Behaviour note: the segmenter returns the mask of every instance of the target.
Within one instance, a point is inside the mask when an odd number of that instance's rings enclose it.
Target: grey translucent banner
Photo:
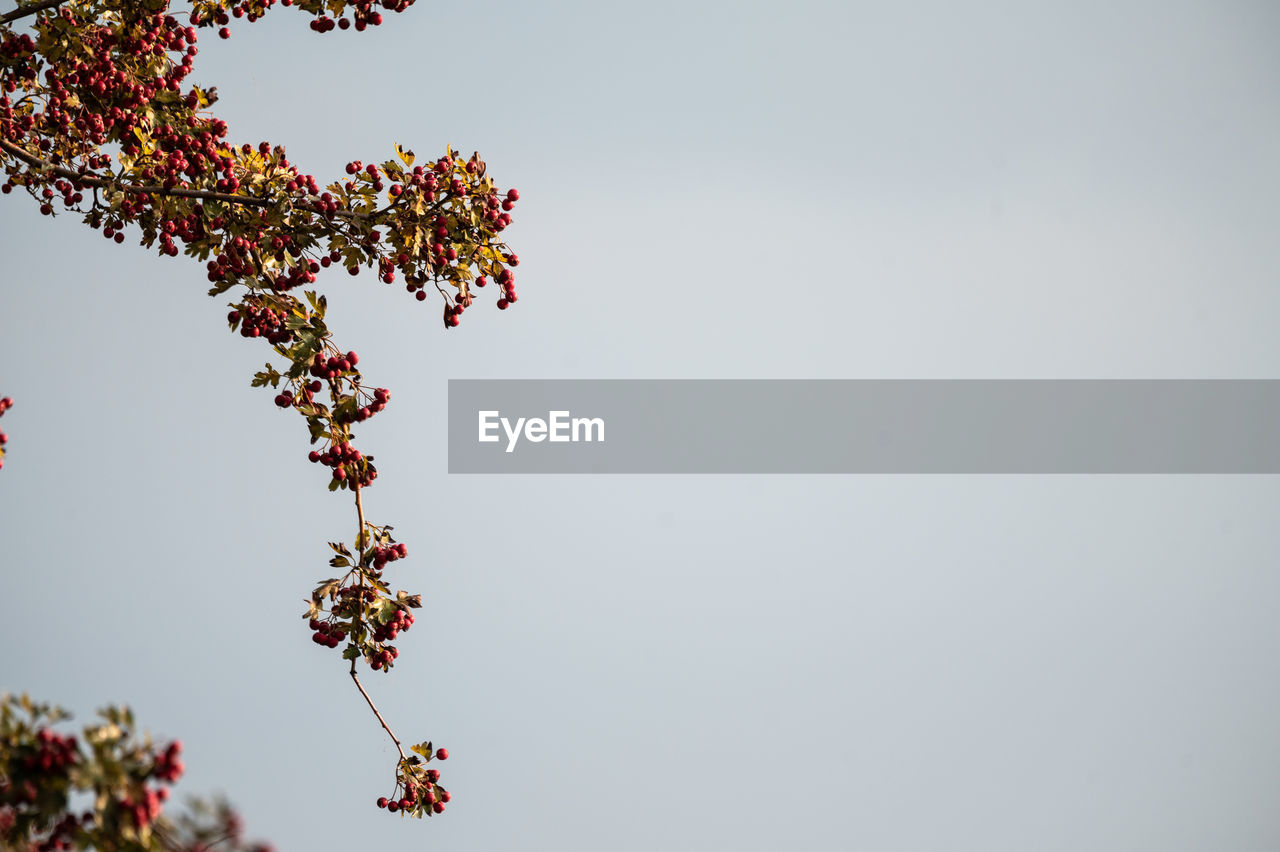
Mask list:
[[[1280,380],[450,380],[449,385],[449,473],[1004,473],[1280,473]]]

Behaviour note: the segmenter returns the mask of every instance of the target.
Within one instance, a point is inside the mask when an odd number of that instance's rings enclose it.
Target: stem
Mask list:
[[[359,680],[354,668],[356,663],[353,659],[352,664],[351,678],[366,701],[374,714],[393,741],[400,755],[402,761],[407,760],[407,757],[403,751],[399,740],[383,718]]]
[[[185,197],[207,200],[214,200],[249,206],[262,207],[270,206],[272,202],[268,200],[208,190],[198,190],[179,187],[167,188],[162,185],[141,185],[119,184],[119,189],[126,192]],[[0,148],[29,164],[83,185],[99,188],[106,188],[112,186],[113,182],[96,175],[81,172],[51,163],[32,154],[21,146],[7,140],[0,139]]]
[[[359,585],[362,591],[364,587],[364,544],[366,543],[365,524],[360,484],[356,484],[354,488],[355,494],[355,503],[358,515],[359,531],[355,541],[359,553],[358,566]],[[352,658],[349,673],[357,688],[365,699],[374,714],[395,745],[402,761],[407,759],[399,740],[380,713],[358,678],[356,671],[356,658]],[[363,608],[363,597],[361,592],[360,604]]]
[[[50,171],[77,184],[97,188],[108,188],[115,186],[124,192],[193,198],[203,200],[212,200],[252,207],[270,207],[274,202],[270,200],[209,190],[202,190],[179,187],[167,188],[162,185],[140,185],[114,182],[95,174],[84,173],[58,165],[32,154],[21,146],[8,140],[0,139],[0,148],[27,163],[44,171]],[[332,215],[349,220],[376,220],[381,214],[364,214],[346,210],[338,210]],[[319,202],[319,196],[307,196],[304,200],[311,202]]]
[[[8,23],[37,13],[46,9],[53,8],[61,5],[68,0],[39,0],[27,6],[18,8],[13,11],[0,15],[0,23]]]

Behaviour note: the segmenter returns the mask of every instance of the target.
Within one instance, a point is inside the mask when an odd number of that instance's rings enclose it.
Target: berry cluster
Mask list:
[[[151,772],[152,776],[162,781],[173,783],[180,779],[185,770],[185,766],[180,757],[182,746],[180,741],[174,739],[165,749],[157,755]]]
[[[234,310],[228,313],[227,320],[233,330],[238,327],[242,338],[262,338],[273,345],[282,345],[292,341],[293,335],[287,325],[287,317],[283,312],[265,305],[261,297],[250,295]]]
[[[379,26],[383,21],[382,15],[373,9],[379,4],[373,0],[357,0],[352,4],[354,8],[352,19],[340,17],[335,20],[326,14],[311,22],[310,29],[320,33],[329,32],[336,28],[346,30],[353,26],[358,31],[362,31],[369,26]],[[414,0],[381,0],[381,6],[395,12],[402,12],[413,4]],[[284,5],[289,5],[290,0],[284,0]]]
[[[388,643],[414,624],[415,619],[410,610],[421,607],[421,596],[399,591],[393,596],[381,579],[385,565],[407,557],[407,545],[393,541],[389,528],[366,524],[359,560],[344,544],[330,543],[334,554],[329,565],[349,569],[344,577],[325,581],[316,588],[304,618],[308,619],[315,643],[334,647],[349,636],[352,642],[344,652],[344,657],[353,660],[362,656],[373,670],[390,670],[399,651]],[[326,598],[331,602],[327,615],[325,608]]]
[[[315,355],[310,367],[310,374],[320,379],[332,379],[354,370],[359,360],[358,355],[353,351],[342,355],[325,357],[321,352]]]
[[[366,457],[348,442],[341,442],[333,444],[323,452],[312,450],[308,456],[309,460],[332,468],[331,478],[333,482],[364,486],[370,485],[377,477],[377,469],[370,463],[371,457]]]
[[[395,794],[391,797],[380,797],[376,802],[377,806],[392,813],[398,812],[418,817],[441,813],[451,799],[450,793],[439,784],[440,773],[434,769],[423,769],[419,757],[409,757],[398,764]],[[442,748],[432,753],[429,742],[420,746],[413,747],[413,751],[424,756],[428,761],[432,759],[445,760],[449,755],[447,749]]]
[[[373,552],[372,565],[375,576],[379,575],[387,563],[396,561],[407,556],[407,547],[403,542],[393,545],[376,547]]]
[[[22,767],[26,770],[34,772],[65,774],[78,760],[78,745],[75,736],[62,736],[47,728],[42,728],[37,735],[36,748],[21,760]]]
[[[119,801],[119,805],[135,827],[140,828],[152,824],[159,816],[162,809],[162,803],[168,800],[169,792],[166,788],[145,788],[139,801],[135,801],[133,797],[128,796],[124,797]]]
[[[29,821],[31,815],[47,808],[51,801],[63,801],[70,784],[71,772],[82,761],[76,737],[60,735],[43,726],[31,736],[14,736],[17,732],[9,729],[6,737],[0,737],[0,847],[10,837],[16,823]],[[37,842],[32,842],[29,848],[41,851],[69,849],[80,826],[80,818],[72,813],[67,813],[47,827],[47,833]]]
[[[344,626],[336,623],[314,619],[309,620],[309,626],[313,632],[312,641],[330,648],[335,648],[346,639],[346,631]]]
[[[361,585],[350,585],[337,589],[337,602],[333,608],[333,612],[336,616],[349,618],[361,616],[363,604],[377,600],[379,594],[373,587]]]
[[[391,620],[384,624],[380,625],[374,630],[373,637],[375,641],[382,642],[395,639],[399,632],[407,632],[415,620],[413,615],[405,610],[397,609]]]
[[[0,468],[3,468],[5,451],[4,448],[8,441],[7,435],[2,431],[0,431]],[[0,417],[14,404],[11,397],[0,398]]]

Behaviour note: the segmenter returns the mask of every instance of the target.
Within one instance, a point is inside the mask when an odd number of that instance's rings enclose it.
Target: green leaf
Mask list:
[[[360,654],[357,648],[353,645],[349,645],[342,651],[342,658],[346,660],[353,660],[358,658]]]

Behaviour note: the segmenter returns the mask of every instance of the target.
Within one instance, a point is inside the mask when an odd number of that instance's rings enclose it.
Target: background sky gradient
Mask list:
[[[308,462],[305,426],[248,383],[270,350],[225,331],[226,298],[210,299],[200,266],[109,243],[70,216],[46,219],[17,194],[1,202],[0,394],[15,397],[0,493],[4,588],[2,687],[64,704],[83,721],[106,702],[129,702],[152,732],[187,743],[185,793],[227,792],[254,834],[289,849],[578,850],[1271,850],[1280,846],[1280,588],[1276,476],[447,476],[445,388],[449,378],[1279,378],[1280,8],[1269,2],[874,3],[659,0],[642,4],[423,0],[377,29],[317,36],[293,10],[278,8],[225,43],[203,31],[193,83],[217,85],[233,141],[285,143],[290,160],[327,183],[352,159],[385,161],[398,141],[425,157],[479,150],[499,184],[522,192],[507,239],[520,256],[518,305],[501,314],[482,300],[445,334],[438,304],[339,270],[320,279],[340,345],[357,350],[368,381],[393,389],[391,405],[358,433],[382,474],[364,502],[370,521],[393,524],[411,554],[388,574],[426,602],[392,675],[363,678],[396,731],[450,748],[443,780],[455,797],[446,814],[423,825],[377,812],[372,801],[390,791],[395,753],[332,652],[316,648],[300,616],[313,582],[329,576],[327,541],[354,537],[353,511]]]

